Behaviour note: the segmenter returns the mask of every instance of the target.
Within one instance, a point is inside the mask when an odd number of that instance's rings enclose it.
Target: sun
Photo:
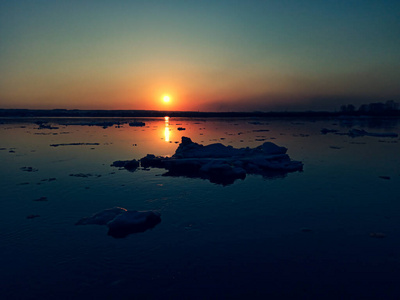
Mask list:
[[[171,97],[168,95],[164,95],[163,98],[162,97],[164,103],[169,103],[171,101]]]

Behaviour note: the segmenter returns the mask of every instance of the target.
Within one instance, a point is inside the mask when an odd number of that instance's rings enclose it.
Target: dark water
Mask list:
[[[0,286],[3,299],[242,299],[398,299],[400,292],[400,143],[399,138],[363,137],[352,138],[346,135],[319,133],[322,128],[336,129],[342,134],[353,128],[376,132],[400,132],[398,120],[365,119],[361,120],[233,120],[145,119],[146,127],[112,127],[61,125],[61,120],[51,120],[58,129],[37,129],[38,125],[27,122],[4,122],[0,127],[1,189]],[[130,172],[109,166],[114,160],[138,159],[149,153],[172,156],[182,136],[191,137],[193,141],[204,144],[219,142],[236,147],[255,147],[267,140],[288,148],[290,158],[304,162],[304,172],[289,173],[286,177],[270,180],[254,174],[227,186],[213,184],[206,180],[180,177],[164,177],[162,169],[140,170]],[[109,236],[105,226],[74,226],[75,222],[83,217],[114,206],[135,210],[155,210],[161,213],[162,222],[153,229],[117,240]],[[50,144],[99,143],[92,145],[50,146]],[[32,167],[32,171],[23,171],[22,167]],[[69,176],[82,173],[88,177]],[[46,196],[46,201],[34,201]],[[28,215],[40,215],[28,220]],[[178,126],[186,129],[178,132]]]

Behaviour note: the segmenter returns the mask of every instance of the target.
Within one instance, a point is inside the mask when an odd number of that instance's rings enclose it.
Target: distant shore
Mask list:
[[[44,110],[22,109],[0,109],[0,118],[25,118],[30,117],[34,118],[39,117],[116,117],[126,118],[155,117],[163,117],[167,116],[172,117],[184,117],[203,118],[216,117],[220,118],[257,117],[265,118],[300,117],[308,118],[325,117],[353,116],[356,117],[366,116],[379,117],[400,117],[400,110],[393,111],[371,112],[358,112],[360,111],[348,112],[310,111],[301,111],[295,112],[291,111],[269,112],[262,112],[258,111],[250,112],[210,112],[188,111],[162,111],[140,110],[72,110],[62,109]]]

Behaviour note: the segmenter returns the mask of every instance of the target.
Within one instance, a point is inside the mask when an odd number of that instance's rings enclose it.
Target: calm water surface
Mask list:
[[[144,119],[146,127],[114,126],[104,129],[99,126],[64,125],[66,120],[54,119],[51,124],[59,129],[38,129],[38,125],[30,122],[3,122],[0,126],[1,192],[0,271],[0,286],[4,299],[240,299],[252,297],[258,299],[398,299],[400,295],[400,145],[399,138],[361,137],[356,138],[332,133],[321,135],[320,130],[327,127],[346,134],[350,128],[364,129],[371,132],[400,132],[399,121],[374,119],[356,120],[331,120],[195,119]],[[236,147],[255,147],[267,140],[288,148],[290,158],[304,162],[304,172],[289,173],[283,178],[271,179],[251,174],[229,186],[217,185],[201,179],[160,176],[166,171],[159,169],[128,171],[109,166],[115,160],[139,159],[149,153],[157,155],[173,155],[182,136],[188,136],[195,142],[206,144],[218,142]],[[74,226],[75,221],[114,205],[133,210],[158,210],[163,220],[153,229],[118,240],[108,236],[105,226]],[[98,145],[51,146],[65,143],[98,143]],[[371,233],[377,233],[384,238],[370,237]],[[48,201],[33,201],[46,196]],[[89,177],[69,176],[81,173]],[[33,172],[21,170],[32,166]],[[40,215],[32,219],[26,219],[30,215]]]

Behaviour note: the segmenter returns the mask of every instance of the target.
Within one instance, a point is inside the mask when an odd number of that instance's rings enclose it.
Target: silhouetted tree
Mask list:
[[[340,111],[343,112],[347,113],[351,112],[350,113],[355,111],[355,106],[351,104],[347,104],[349,105],[343,105],[340,107]]]

